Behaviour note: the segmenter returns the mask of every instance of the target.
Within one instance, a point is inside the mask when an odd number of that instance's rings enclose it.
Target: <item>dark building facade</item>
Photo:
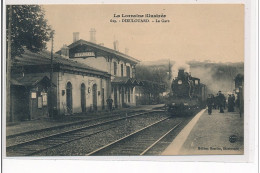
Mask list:
[[[7,117],[7,120],[11,119],[16,120],[33,119],[43,117],[49,117],[50,102],[52,102],[55,114],[60,115],[67,115],[84,112],[97,111],[105,109],[106,105],[105,101],[108,97],[108,89],[110,84],[110,75],[106,72],[93,68],[85,64],[78,63],[72,60],[69,60],[54,53],[53,62],[53,72],[52,87],[50,87],[51,83],[50,78],[50,68],[51,70],[50,60],[51,56],[49,52],[45,50],[37,53],[35,53],[25,50],[25,53],[19,57],[15,57],[12,69],[11,86],[12,104],[12,113],[13,117]]]

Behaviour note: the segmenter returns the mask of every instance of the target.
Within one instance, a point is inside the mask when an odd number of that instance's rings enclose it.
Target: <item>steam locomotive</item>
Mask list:
[[[173,115],[190,115],[195,112],[200,111],[198,110],[206,105],[207,93],[207,89],[205,85],[201,83],[200,84],[200,79],[195,77],[192,77],[190,73],[184,71],[184,69],[179,69],[178,74],[178,76],[172,81],[171,90],[171,91],[167,100],[166,101],[166,107],[168,111],[169,112]]]

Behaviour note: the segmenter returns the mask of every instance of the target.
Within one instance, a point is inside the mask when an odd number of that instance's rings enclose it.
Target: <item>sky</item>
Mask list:
[[[47,21],[55,31],[54,42],[54,51],[58,51],[64,44],[70,45],[73,40],[73,32],[80,32],[79,38],[85,40],[89,41],[90,37],[90,29],[95,27],[97,44],[103,43],[105,47],[113,48],[113,41],[118,39],[119,45],[119,51],[124,53],[126,47],[129,51],[129,55],[142,61],[157,61],[163,59],[170,59],[174,61],[188,61],[193,60],[202,61],[209,60],[215,62],[244,62],[244,5],[240,4],[214,4],[208,5],[204,4],[196,5],[167,4],[161,5],[155,4],[147,5],[43,5]],[[117,18],[117,23],[110,22],[111,19],[115,19],[114,14],[118,15],[153,14],[166,15],[165,19],[171,22],[160,23],[152,22],[156,19],[149,19],[150,23],[122,23],[122,17]],[[47,47],[50,49],[50,42]],[[163,18],[155,18],[160,20]]]

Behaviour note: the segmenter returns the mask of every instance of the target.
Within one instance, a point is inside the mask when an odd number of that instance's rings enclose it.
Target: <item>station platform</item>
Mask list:
[[[219,110],[212,110],[212,114],[208,116],[208,110],[204,109],[194,117],[165,150],[161,155],[215,155],[222,154],[220,155],[235,154],[244,154],[244,115],[240,116],[239,112],[227,112],[227,108],[223,113],[219,113]]]
[[[31,131],[39,130],[48,128],[57,127],[61,126],[76,123],[85,120],[89,120],[108,116],[112,116],[115,114],[125,113],[143,111],[147,111],[160,108],[164,106],[164,104],[159,104],[155,105],[143,105],[135,106],[127,108],[122,108],[115,110],[111,112],[105,112],[107,111],[92,113],[79,113],[62,117],[62,119],[54,120],[56,119],[48,118],[42,118],[28,121],[12,122],[8,122],[6,125],[6,136],[19,134]]]

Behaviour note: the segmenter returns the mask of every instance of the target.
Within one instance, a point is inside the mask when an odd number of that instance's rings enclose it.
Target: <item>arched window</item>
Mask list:
[[[127,77],[130,78],[130,67],[128,65],[126,68],[127,73]]]

